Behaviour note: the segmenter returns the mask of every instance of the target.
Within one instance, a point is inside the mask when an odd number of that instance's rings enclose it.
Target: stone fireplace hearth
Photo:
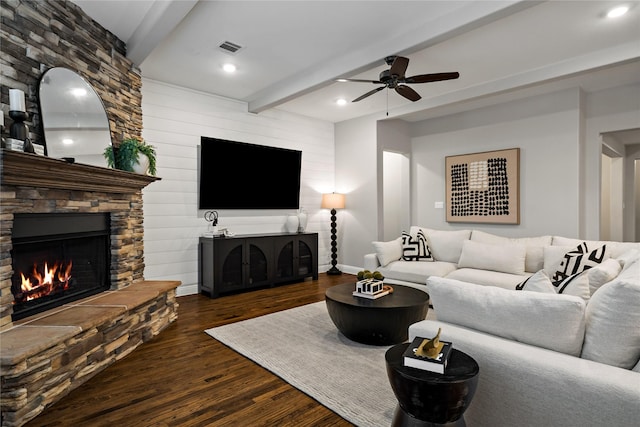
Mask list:
[[[3,150],[0,200],[0,349],[2,426],[20,426],[36,416],[48,406],[111,364],[130,353],[139,345],[155,336],[177,318],[175,288],[181,284],[176,281],[145,281],[143,277],[144,263],[142,188],[159,178],[93,166],[75,164],[36,155]],[[14,216],[25,214],[65,214],[70,213],[102,213],[109,217],[109,270],[110,288],[106,291],[18,320],[13,320],[12,267],[12,237]]]

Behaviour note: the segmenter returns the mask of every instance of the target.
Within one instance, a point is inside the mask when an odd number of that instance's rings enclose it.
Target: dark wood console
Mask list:
[[[242,291],[289,282],[294,282],[309,278],[318,279],[318,233],[301,233],[295,234],[275,233],[270,234],[210,237],[199,237],[199,251],[198,292],[214,298],[221,294]]]

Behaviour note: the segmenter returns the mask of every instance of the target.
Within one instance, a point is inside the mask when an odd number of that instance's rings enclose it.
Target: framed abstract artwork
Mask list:
[[[445,160],[446,212],[446,222],[452,222],[492,223],[499,224],[520,224],[519,205],[519,162],[520,148],[509,149],[452,156],[447,156]]]

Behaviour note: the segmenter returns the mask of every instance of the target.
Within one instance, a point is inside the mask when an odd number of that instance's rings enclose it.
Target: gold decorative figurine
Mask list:
[[[441,329],[440,327],[435,337],[431,339],[424,339],[418,348],[415,353],[416,356],[428,358],[432,359],[436,359],[440,353],[444,345],[444,344],[440,342],[440,337]]]

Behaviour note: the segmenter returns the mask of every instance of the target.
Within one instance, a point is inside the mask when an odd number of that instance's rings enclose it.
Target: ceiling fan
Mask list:
[[[346,79],[339,79],[340,82],[360,82],[378,84],[384,85],[372,90],[353,100],[352,102],[357,102],[385,88],[393,89],[402,96],[414,102],[422,98],[417,92],[405,84],[424,83],[455,79],[459,78],[459,72],[454,72],[438,73],[417,75],[409,77],[405,77],[405,73],[409,63],[409,58],[394,55],[385,57],[386,64],[390,66],[390,69],[381,72],[378,80]]]

